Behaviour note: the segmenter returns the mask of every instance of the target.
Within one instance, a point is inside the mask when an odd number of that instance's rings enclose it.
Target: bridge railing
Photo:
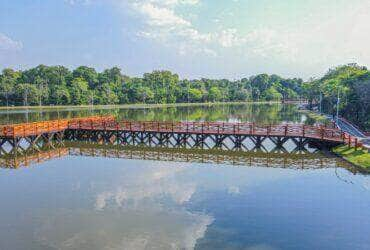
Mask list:
[[[80,124],[81,122],[92,121],[98,122],[110,120],[110,121],[115,120],[113,116],[104,117],[98,116],[91,116],[93,117],[88,117],[68,119],[53,120],[47,121],[27,123],[7,125],[0,126],[0,136],[3,137],[13,138],[18,137],[24,137],[38,135],[42,134],[62,131],[74,126]]]
[[[350,145],[358,145],[357,139],[339,130],[322,126],[310,126],[306,125],[289,123],[276,125],[263,125],[252,123],[207,122],[168,122],[146,121],[116,121],[113,116],[95,116],[91,117],[68,119],[39,122],[0,126],[0,136],[11,137],[22,137],[60,131],[67,129],[105,130],[123,130],[137,132],[167,132],[186,133],[209,134],[231,134],[250,135],[273,136],[291,136],[304,137],[329,140],[341,141]]]
[[[346,142],[346,134],[337,129],[329,128],[321,126],[311,126],[299,124],[262,125],[260,125],[253,123],[238,123],[216,122],[167,122],[145,121],[118,121],[107,119],[109,120],[83,121],[74,126],[70,126],[70,128],[74,128],[100,130],[123,130],[135,132],[164,132],[187,133],[212,134],[243,134],[273,136],[290,136],[307,137],[319,139],[328,139]]]

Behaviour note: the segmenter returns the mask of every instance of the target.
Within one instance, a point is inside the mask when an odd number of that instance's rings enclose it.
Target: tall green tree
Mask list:
[[[84,105],[89,104],[89,100],[91,95],[91,93],[89,90],[88,82],[84,79],[80,77],[73,79],[71,83],[69,88],[69,92],[71,96],[71,103],[75,105]]]

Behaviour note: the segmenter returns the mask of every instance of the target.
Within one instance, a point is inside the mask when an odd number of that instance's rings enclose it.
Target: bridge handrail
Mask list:
[[[295,136],[316,138],[319,139],[333,139],[345,142],[346,138],[350,142],[354,142],[354,139],[348,139],[346,134],[337,129],[320,126],[313,126],[298,124],[287,123],[274,125],[262,125],[248,122],[246,123],[210,122],[193,122],[145,121],[116,121],[112,120],[108,121],[99,121],[89,122],[85,121],[80,123],[78,128],[86,129],[125,130],[136,132],[171,132],[186,133],[184,132],[201,133],[228,134],[242,134],[265,135]]]
[[[86,117],[67,119],[63,119],[46,121],[25,123],[4,125],[0,125],[0,136],[5,137],[19,137],[24,136],[39,135],[45,133],[52,132],[56,132],[66,130],[72,124],[81,122],[86,121],[99,121],[103,120],[106,121],[110,120],[114,120],[113,116],[94,116],[90,117]]]
[[[351,145],[359,145],[357,139],[347,133],[335,128],[313,125],[308,125],[292,123],[272,124],[257,124],[253,122],[212,122],[202,121],[182,122],[178,121],[174,122],[170,121],[134,121],[122,120],[118,121],[112,116],[94,116],[88,117],[47,121],[20,124],[4,125],[0,126],[0,136],[11,137],[38,135],[45,133],[62,131],[68,129],[107,130],[126,130],[136,132],[166,132],[189,133],[220,134],[233,134],[250,135],[273,136],[294,136],[327,140],[333,140],[342,142]]]

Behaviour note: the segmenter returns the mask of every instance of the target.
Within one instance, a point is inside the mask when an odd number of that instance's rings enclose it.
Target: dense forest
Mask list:
[[[204,79],[194,80],[180,80],[178,75],[167,71],[155,71],[145,74],[141,77],[130,77],[122,74],[120,69],[115,67],[99,73],[93,68],[82,66],[72,71],[62,66],[47,66],[41,65],[25,71],[15,71],[11,69],[4,69],[0,77],[0,105],[62,105],[105,104],[152,103],[201,102],[268,100],[295,99],[302,94],[302,79],[285,79],[275,75],[263,74],[237,81]]]
[[[81,66],[72,71],[62,66],[48,66],[42,65],[23,71],[17,71],[10,69],[4,69],[0,75],[0,106],[41,105],[90,105],[148,103],[177,103],[249,101],[280,101],[278,100],[304,98],[309,100],[312,107],[316,108],[327,114],[335,114],[338,95],[340,99],[340,115],[354,122],[365,129],[370,130],[370,72],[364,67],[354,64],[350,64],[331,69],[321,79],[311,79],[306,82],[299,78],[288,79],[275,75],[262,74],[233,81],[225,79],[218,80],[205,78],[194,80],[180,79],[178,75],[168,71],[155,71],[145,74],[141,77],[130,77],[123,74],[119,68],[115,67],[98,72],[93,68]]]
[[[309,101],[312,107],[316,107],[320,111],[327,114],[335,115],[336,113],[338,98],[339,96],[339,115],[346,118],[365,130],[370,130],[370,71],[365,67],[354,64],[350,64],[330,69],[321,79],[311,79],[310,81],[303,84],[304,95]]]

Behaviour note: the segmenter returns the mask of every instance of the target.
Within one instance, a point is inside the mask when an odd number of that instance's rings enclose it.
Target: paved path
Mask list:
[[[350,134],[359,138],[366,138],[366,135],[361,131],[350,123],[345,120],[341,118],[339,118],[337,122],[337,124],[338,128]]]
[[[339,118],[337,123],[337,127],[342,130],[354,136],[358,137],[361,141],[365,148],[367,148],[370,153],[370,137],[366,136],[363,132],[354,126],[349,122],[341,118]]]

